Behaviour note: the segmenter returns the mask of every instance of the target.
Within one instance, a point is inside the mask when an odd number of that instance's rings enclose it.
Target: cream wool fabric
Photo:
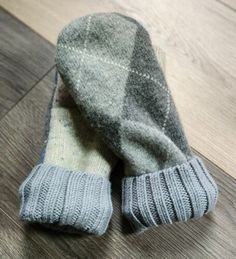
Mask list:
[[[53,106],[51,110],[50,129],[49,135],[45,152],[45,158],[44,162],[73,170],[88,172],[97,175],[103,176],[109,179],[111,170],[114,164],[115,158],[112,152],[108,150],[97,136],[93,129],[89,127],[84,119],[79,112],[73,100],[59,77],[58,82],[59,86],[56,91]]]

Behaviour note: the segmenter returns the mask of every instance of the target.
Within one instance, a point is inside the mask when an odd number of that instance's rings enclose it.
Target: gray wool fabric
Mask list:
[[[185,221],[191,218],[198,218],[215,207],[218,192],[216,184],[208,172],[200,158],[196,157],[192,154],[186,139],[170,92],[163,73],[156,57],[147,31],[135,20],[116,13],[109,13],[105,14],[96,14],[83,17],[69,24],[60,34],[58,38],[56,54],[56,63],[60,74],[78,106],[89,123],[95,129],[116,155],[124,161],[126,176],[123,180],[122,191],[122,209],[125,216],[139,229],[157,225],[172,223],[176,221]]]
[[[98,235],[102,235],[107,229],[113,210],[111,200],[111,185],[109,180],[104,171],[109,170],[108,164],[114,160],[113,155],[107,148],[103,146],[92,131],[87,126],[80,114],[68,91],[63,84],[57,84],[49,111],[48,118],[45,144],[38,164],[33,169],[30,174],[21,185],[19,191],[20,200],[21,204],[20,209],[20,216],[22,220],[33,223],[39,223],[51,228],[67,232],[81,232]],[[94,172],[86,172],[86,168],[95,168]],[[75,168],[85,168],[81,170]]]

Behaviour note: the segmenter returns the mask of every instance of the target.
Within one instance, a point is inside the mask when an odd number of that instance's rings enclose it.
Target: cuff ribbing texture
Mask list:
[[[21,199],[20,218],[26,221],[42,223],[46,225],[50,224],[54,225],[58,228],[60,226],[67,226],[76,230],[93,234],[99,235],[103,234],[106,230],[112,214],[111,191],[110,181],[103,177],[94,175],[88,173],[73,171],[59,167],[43,163],[34,167],[31,173],[22,184],[19,191],[20,201]]]
[[[200,158],[195,157],[190,160],[180,165],[152,173],[131,177],[127,177],[123,179],[122,190],[122,209],[125,216],[133,223],[136,228],[140,229],[163,224],[171,224],[177,221],[185,221],[191,218],[199,218],[214,208],[217,200],[218,190],[216,185]]]

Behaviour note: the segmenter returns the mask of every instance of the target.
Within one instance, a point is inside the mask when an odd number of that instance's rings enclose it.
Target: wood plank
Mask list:
[[[43,39],[23,24],[0,8],[0,31],[1,29],[0,38],[0,119],[15,105],[36,82],[53,66],[54,60],[54,46]]]
[[[39,157],[39,153],[42,145],[42,141],[44,122],[47,106],[52,90],[52,83],[53,71],[49,76],[42,81],[19,103],[8,113],[0,123],[0,145],[2,148],[0,151],[0,170],[2,178],[1,194],[2,200],[1,207],[21,228],[23,232],[31,238],[40,246],[46,248],[48,252],[56,258],[173,258],[234,258],[236,254],[235,242],[236,238],[235,218],[236,210],[236,195],[235,191],[236,185],[236,180],[226,174],[220,169],[207,160],[205,160],[207,166],[219,185],[220,191],[219,201],[216,210],[197,221],[192,221],[151,229],[139,235],[131,233],[131,229],[128,222],[122,217],[120,208],[121,204],[121,188],[122,166],[120,163],[113,173],[112,179],[114,212],[109,230],[105,235],[101,237],[72,235],[54,232],[39,226],[25,226],[18,220],[18,211],[19,207],[17,195],[19,186],[28,174],[36,162]],[[5,227],[5,235],[11,235]]]
[[[0,237],[0,244],[1,242],[0,251],[0,257],[5,259],[8,258],[53,258],[53,256],[49,254],[41,247],[36,244],[32,239],[28,238],[28,237],[22,229],[13,221],[0,209],[0,230],[1,228]]]
[[[57,37],[62,28],[72,20],[84,15],[94,12],[100,12],[119,11],[119,7],[110,0],[100,0],[98,4],[91,0],[85,0],[79,1],[75,0],[63,1],[58,0],[54,1],[40,0],[42,1],[21,0],[17,1],[13,0],[0,0],[3,7],[17,17],[26,24],[45,38],[49,40],[51,43],[56,44]]]
[[[115,11],[131,16],[142,22],[151,34],[154,45],[158,46],[166,53],[166,75],[184,125],[190,143],[193,147],[220,167],[229,174],[236,177],[236,139],[235,135],[236,127],[236,38],[236,21],[235,2],[231,0],[203,0],[199,1],[187,0],[169,0],[165,1],[157,0],[143,1],[120,0],[114,1],[104,0],[97,2],[85,0],[78,1],[74,0],[66,1],[56,0],[52,2],[45,0],[40,1],[18,0],[1,0],[4,7],[55,45],[58,33],[68,22],[83,15],[96,12]]]

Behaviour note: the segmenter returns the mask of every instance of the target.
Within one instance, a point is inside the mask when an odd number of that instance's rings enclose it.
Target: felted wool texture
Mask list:
[[[88,172],[96,175],[100,175],[109,179],[111,170],[114,164],[115,158],[112,152],[108,149],[106,147],[98,137],[94,130],[87,126],[87,122],[79,112],[73,100],[59,77],[59,82],[60,86],[55,96],[54,104],[51,110],[50,127],[51,128],[45,151],[45,155],[44,162],[47,163],[73,170]]]
[[[57,44],[56,57],[57,68],[78,106],[90,124],[110,147],[125,163],[125,171],[127,176],[123,180],[123,212],[137,228],[144,228],[155,225],[166,224],[200,217],[205,213],[213,209],[217,199],[217,188],[214,181],[207,171],[201,159],[193,156],[187,141],[169,89],[160,65],[157,59],[148,33],[139,23],[131,18],[115,13],[96,14],[83,17],[71,23],[60,33]]]
[[[67,89],[59,78],[52,102],[50,113],[50,119],[47,136],[39,164],[33,169],[31,173],[21,186],[20,191],[21,204],[20,215],[23,220],[34,222],[42,223],[47,226],[56,228],[60,230],[72,232],[80,231],[88,233],[100,235],[104,233],[110,220],[112,212],[111,195],[111,188],[109,180],[110,173],[116,161],[115,156],[97,136],[93,129],[87,126],[87,122],[83,119],[76,106]]]

